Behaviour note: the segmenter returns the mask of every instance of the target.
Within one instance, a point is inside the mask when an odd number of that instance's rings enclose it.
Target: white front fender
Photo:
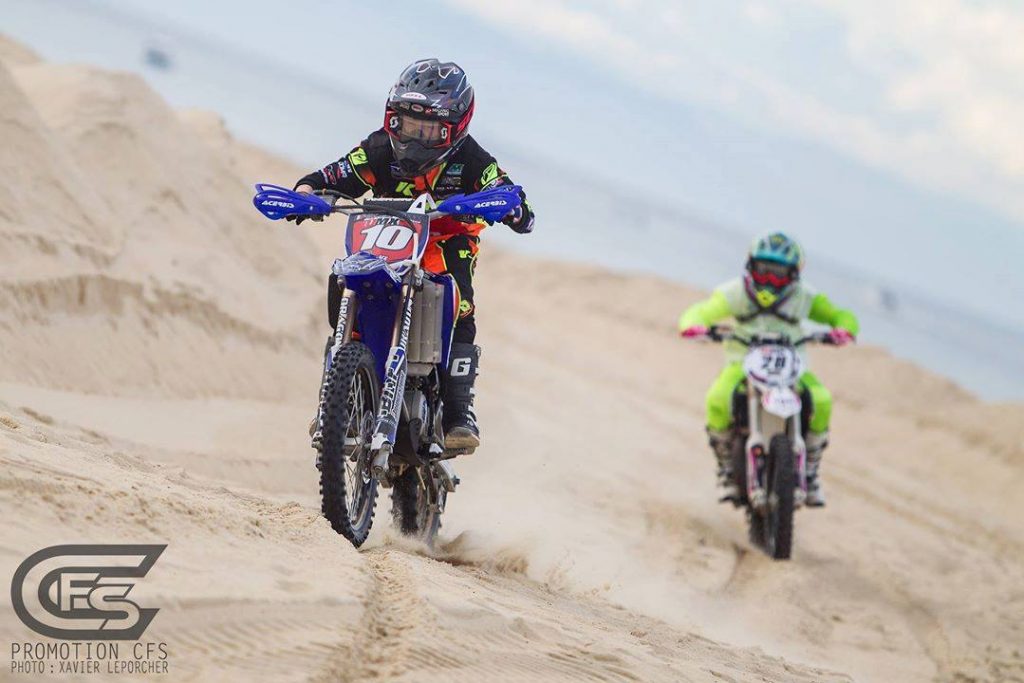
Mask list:
[[[765,411],[782,418],[789,418],[800,413],[802,405],[800,397],[794,390],[788,387],[773,387],[763,392],[761,398],[761,404]]]

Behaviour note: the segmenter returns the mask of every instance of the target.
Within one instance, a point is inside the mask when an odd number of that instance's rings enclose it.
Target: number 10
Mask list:
[[[391,224],[387,225],[378,225],[367,228],[360,233],[365,237],[361,248],[364,250],[379,249],[393,251],[399,251],[406,248],[413,236],[413,231],[404,225]]]

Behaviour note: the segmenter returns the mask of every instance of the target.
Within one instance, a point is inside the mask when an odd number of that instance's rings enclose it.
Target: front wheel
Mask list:
[[[377,481],[370,476],[372,457],[370,449],[380,394],[373,353],[361,342],[349,342],[341,347],[327,373],[321,407],[322,425],[320,492],[322,500],[322,511],[334,530],[358,548],[366,539],[372,525],[377,493]]]
[[[763,521],[765,548],[768,554],[775,559],[787,559],[791,557],[796,477],[792,444],[788,436],[778,433],[771,439],[769,447],[770,464],[767,478],[769,485],[768,493],[769,503]]]
[[[421,466],[408,466],[400,476],[395,480],[392,492],[392,511],[394,526],[401,534],[417,539],[431,548],[441,524],[440,518],[446,499],[447,491],[436,482],[431,469],[433,465]]]

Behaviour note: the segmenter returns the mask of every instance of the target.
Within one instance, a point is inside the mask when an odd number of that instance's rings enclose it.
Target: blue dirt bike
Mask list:
[[[458,309],[458,291],[452,276],[427,272],[420,265],[428,243],[431,219],[445,215],[474,216],[495,223],[520,205],[519,186],[501,186],[470,195],[453,196],[436,205],[429,193],[412,200],[370,199],[360,203],[336,193],[308,195],[273,185],[258,184],[253,203],[269,219],[304,216],[319,220],[335,212],[348,215],[344,258],[336,259],[331,269],[337,290],[329,293],[334,334],[326,349],[315,445],[318,451],[322,511],[334,529],[357,547],[367,539],[373,519],[379,485],[392,490],[392,509],[395,525],[401,532],[431,544],[437,532],[448,495],[459,482],[449,460],[461,451],[446,450],[442,425],[442,377],[449,364],[453,332]]]

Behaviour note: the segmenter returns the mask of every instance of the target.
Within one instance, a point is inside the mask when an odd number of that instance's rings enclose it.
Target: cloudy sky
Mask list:
[[[928,187],[965,194],[1020,219],[1024,217],[1024,40],[1024,3],[993,0],[722,0],[710,3],[663,0],[518,0],[515,4],[446,0],[449,6],[487,21],[504,31],[551,42],[605,66],[619,78],[666,97],[709,105],[750,124],[813,139],[871,165],[887,168]]]

